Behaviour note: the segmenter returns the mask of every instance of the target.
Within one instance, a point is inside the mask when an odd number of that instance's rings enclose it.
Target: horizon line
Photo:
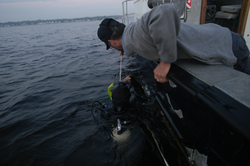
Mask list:
[[[119,16],[123,16],[121,15],[112,15],[104,16],[106,15],[102,16],[96,16],[86,17],[72,18],[64,18],[58,19],[60,18],[56,19],[44,19],[30,20],[16,21],[1,22],[0,23],[0,24],[11,23],[23,22],[28,21],[43,21],[56,20],[71,19],[80,19],[89,18],[100,17],[104,17]]]

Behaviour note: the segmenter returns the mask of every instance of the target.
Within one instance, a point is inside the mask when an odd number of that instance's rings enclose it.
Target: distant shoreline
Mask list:
[[[67,19],[59,19],[45,20],[41,20],[27,21],[12,22],[0,23],[0,27],[6,27],[19,26],[34,25],[51,24],[66,23],[77,22],[94,21],[102,20],[106,18],[122,19],[121,18],[123,17],[120,15],[115,15],[113,16],[104,16],[88,17],[81,18]]]

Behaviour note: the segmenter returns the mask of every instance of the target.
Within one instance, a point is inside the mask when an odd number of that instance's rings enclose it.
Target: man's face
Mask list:
[[[122,44],[121,44],[117,41],[113,40],[109,40],[109,43],[110,47],[111,47],[119,51],[122,51],[123,53],[123,49]]]

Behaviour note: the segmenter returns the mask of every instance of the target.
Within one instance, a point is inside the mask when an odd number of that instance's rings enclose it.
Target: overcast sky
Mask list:
[[[0,22],[18,21],[33,20],[44,19],[42,20],[51,19],[71,18],[90,17],[95,16],[122,15],[122,2],[125,0],[0,0]],[[133,2],[128,3],[131,10],[133,10]]]

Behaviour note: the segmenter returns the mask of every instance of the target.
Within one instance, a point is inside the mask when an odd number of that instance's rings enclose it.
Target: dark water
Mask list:
[[[131,138],[125,144],[119,144],[113,140],[109,131],[99,127],[91,115],[90,106],[95,101],[110,103],[107,89],[110,84],[118,81],[120,60],[118,52],[114,50],[106,51],[103,43],[98,40],[96,32],[99,22],[83,22],[79,23],[57,24],[0,28],[0,144],[0,165],[92,165],[153,165],[161,165],[162,161],[153,144],[139,125],[134,127],[131,133]]]

